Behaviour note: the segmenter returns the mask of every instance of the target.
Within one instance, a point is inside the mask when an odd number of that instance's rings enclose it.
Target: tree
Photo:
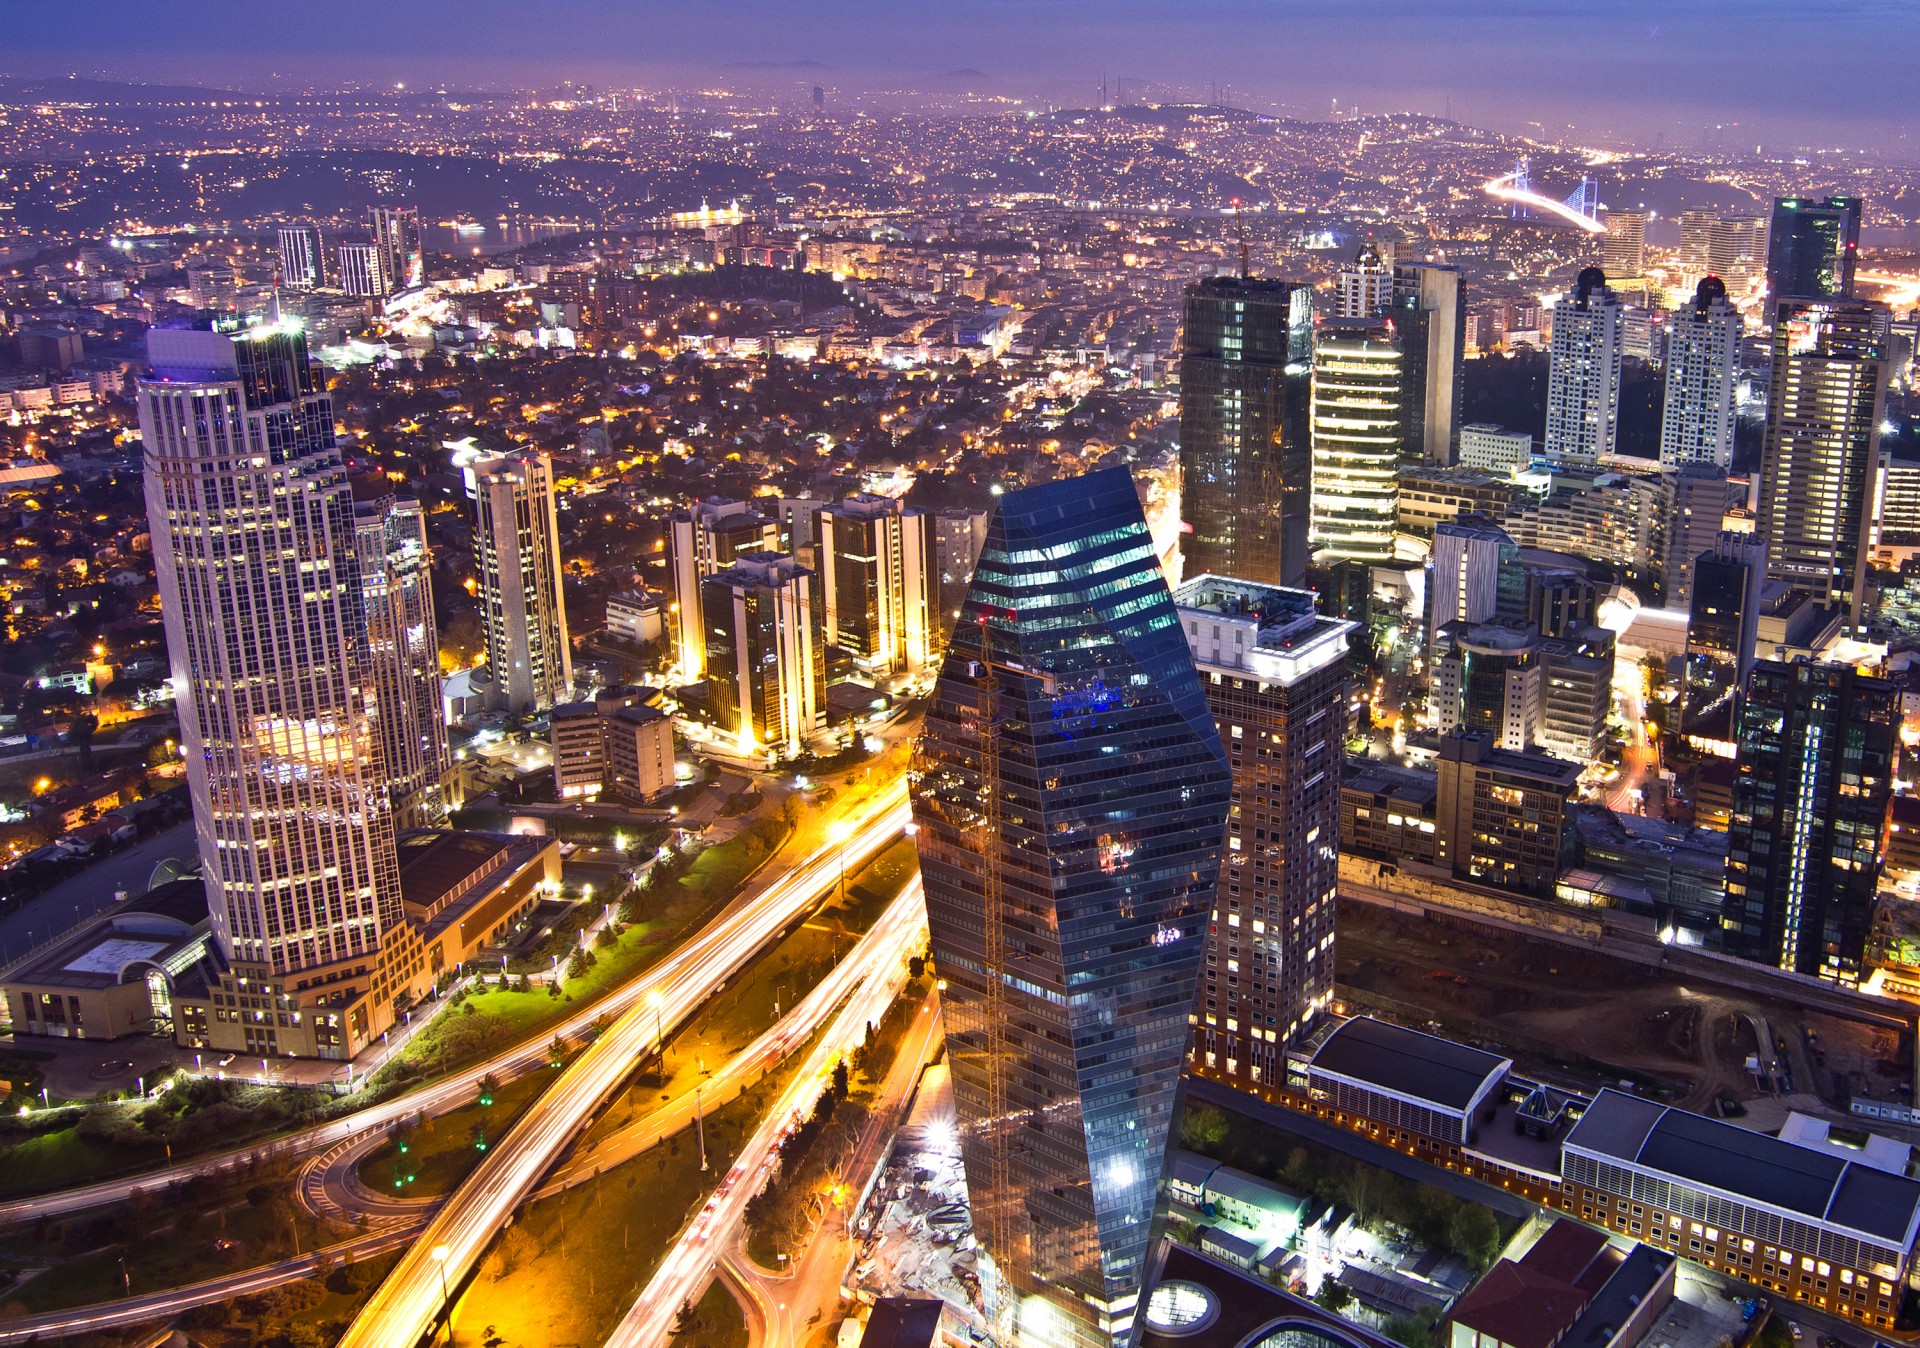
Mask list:
[[[845,1098],[849,1092],[850,1086],[850,1074],[847,1062],[843,1059],[835,1063],[832,1074],[832,1093],[839,1098]]]
[[[1331,1277],[1324,1278],[1314,1300],[1325,1309],[1337,1314],[1352,1302],[1353,1294],[1347,1287]]]
[[[1206,1107],[1189,1107],[1184,1112],[1181,1123],[1181,1139],[1184,1146],[1205,1152],[1220,1145],[1228,1135],[1228,1122],[1220,1111]]]
[[[1448,1226],[1448,1242],[1460,1255],[1469,1260],[1479,1269],[1490,1265],[1498,1252],[1501,1234],[1498,1223],[1489,1209],[1473,1204],[1462,1204],[1451,1216]]]

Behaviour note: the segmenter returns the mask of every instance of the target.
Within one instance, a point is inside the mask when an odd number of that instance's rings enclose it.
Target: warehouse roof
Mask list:
[[[1367,1017],[1353,1017],[1341,1025],[1324,1042],[1311,1060],[1311,1072],[1327,1073],[1377,1089],[1429,1103],[1457,1113],[1465,1110],[1512,1066],[1511,1061],[1488,1052]]]

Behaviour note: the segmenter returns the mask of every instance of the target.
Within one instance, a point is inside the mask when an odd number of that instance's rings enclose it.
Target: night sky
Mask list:
[[[570,78],[606,83],[706,80],[774,86],[822,83],[843,92],[888,88],[949,92],[963,81],[983,90],[1077,106],[1093,102],[1101,75],[1127,77],[1151,96],[1202,99],[1217,85],[1245,104],[1320,116],[1334,98],[1367,111],[1445,112],[1495,129],[1556,131],[1684,146],[1704,145],[1714,124],[1739,122],[1720,141],[1905,150],[1909,122],[1920,132],[1914,93],[1920,5],[1862,0],[1061,0],[708,0],[683,4],[648,0],[332,0],[320,5],[255,0],[0,0],[0,74],[87,74],[256,89],[348,81],[531,86]]]

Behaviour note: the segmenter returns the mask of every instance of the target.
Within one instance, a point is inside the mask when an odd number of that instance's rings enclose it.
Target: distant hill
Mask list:
[[[124,83],[82,78],[31,78],[0,76],[0,102],[61,102],[72,101],[109,104],[138,105],[218,102],[243,97],[234,91],[193,86]]]

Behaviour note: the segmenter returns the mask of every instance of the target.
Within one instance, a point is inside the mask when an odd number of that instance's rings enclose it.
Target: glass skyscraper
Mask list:
[[[1311,287],[1283,281],[1217,275],[1191,284],[1186,290],[1180,380],[1180,458],[1182,478],[1183,557],[1187,574],[1219,573],[1260,583],[1298,585],[1304,580],[1308,554],[1308,517],[1311,464],[1309,410],[1312,346]]]
[[[1770,298],[1835,298],[1852,296],[1863,204],[1859,197],[1831,197],[1821,200],[1785,196],[1775,199],[1767,246],[1767,280]]]
[[[933,949],[944,982],[943,1005],[975,1232],[1013,1295],[1023,1344],[1127,1345],[1133,1333],[1216,880],[1231,784],[1230,769],[1128,472],[1118,469],[1007,493],[993,519],[926,719],[913,804]]]

